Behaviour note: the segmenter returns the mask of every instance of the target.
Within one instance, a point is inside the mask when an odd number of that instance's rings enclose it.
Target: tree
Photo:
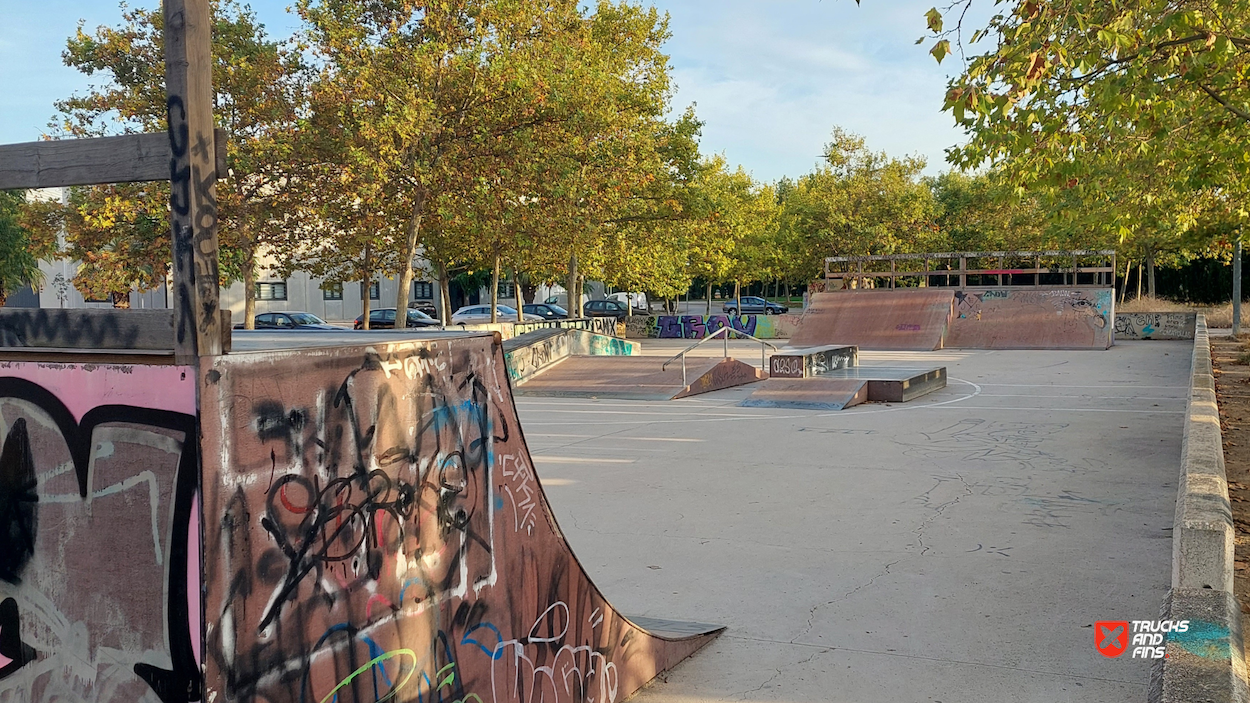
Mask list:
[[[56,237],[40,237],[23,223],[22,212],[26,194],[20,191],[0,191],[0,308],[5,304],[6,297],[24,288],[37,289],[42,282],[43,277],[38,265],[39,259],[51,259],[56,249]]]
[[[638,127],[663,115],[667,105],[667,60],[658,49],[668,33],[655,11],[623,3],[600,2],[591,12],[572,0],[414,2],[401,6],[382,1],[304,0],[299,7],[310,25],[309,39],[325,65],[314,90],[315,118],[337,137],[326,157],[342,165],[345,180],[380,184],[390,208],[400,290],[397,305],[405,306],[418,252],[432,259],[442,286],[459,261],[472,268],[545,270],[555,249],[567,251],[574,271],[582,223],[593,203],[614,199],[630,188],[609,180],[636,162],[628,157],[609,162],[608,156],[626,154],[639,137]],[[555,236],[571,236],[572,245],[554,244]]]
[[[944,105],[969,134],[967,145],[949,150],[949,159],[958,166],[998,165],[1017,188],[1028,188],[1058,200],[1071,195],[1084,196],[1103,217],[1112,216],[1122,237],[1159,219],[1159,204],[1185,202],[1185,198],[1167,194],[1194,194],[1213,188],[1233,197],[1244,196],[1250,152],[1250,52],[1250,13],[1244,0],[1123,3],[1086,0],[1015,0],[962,43],[962,21],[949,28],[936,8],[928,14],[938,61],[951,52],[954,38],[960,54],[985,41],[985,51],[966,59],[963,72],[951,80]],[[1183,225],[1172,232],[1184,234],[1184,210],[1167,213],[1163,220]],[[974,0],[956,0],[949,13],[962,17]],[[1164,176],[1147,183],[1145,173]],[[1139,210],[1142,203],[1153,204],[1147,213]]]
[[[943,248],[935,222],[935,205],[932,192],[920,178],[925,162],[919,157],[894,158],[869,150],[861,137],[835,127],[832,140],[826,147],[826,165],[786,186],[779,219],[779,237],[794,257],[798,274],[805,281],[823,274],[824,258],[835,255],[848,256],[918,252]]]
[[[66,202],[40,201],[29,203],[24,208],[23,221],[39,240],[54,243],[63,231],[66,245],[58,254],[77,260],[79,265],[71,284],[89,300],[110,300],[115,308],[129,308],[131,289],[148,290],[164,284],[172,261],[170,229],[166,200],[152,197],[146,189],[153,184],[118,184],[112,185],[71,188]]]
[[[270,39],[250,8],[231,0],[213,0],[213,84],[216,92],[214,118],[227,137],[227,176],[217,187],[222,284],[243,280],[245,287],[245,327],[253,327],[258,259],[270,247],[286,240],[285,231],[299,202],[292,190],[300,175],[291,170],[304,89],[304,68],[298,47]],[[54,131],[71,136],[96,136],[116,131],[164,132],[166,115],[162,11],[123,7],[121,26],[100,28],[88,35],[81,25],[63,55],[65,64],[90,75],[103,74],[106,80],[83,93],[56,103],[62,116]],[[148,260],[116,256],[116,250],[141,248],[148,241],[146,233],[131,243],[117,237],[70,240],[74,254],[86,257],[76,280],[95,290],[114,290],[125,279],[147,282]],[[154,183],[138,186],[106,186],[74,196],[83,220],[105,221],[121,211],[156,213],[168,199],[168,184]],[[150,202],[120,203],[118,198],[142,197]],[[117,268],[130,262],[142,268],[127,272]],[[110,210],[94,214],[91,208],[104,203]]]

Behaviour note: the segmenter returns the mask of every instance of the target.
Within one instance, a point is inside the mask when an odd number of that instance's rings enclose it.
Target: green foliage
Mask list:
[[[6,297],[25,287],[38,287],[42,282],[42,275],[38,265],[39,258],[50,258],[55,246],[48,246],[46,238],[42,241],[22,223],[22,210],[24,203],[24,193],[19,191],[0,191],[0,306]]]
[[[933,39],[939,43],[969,35],[964,71],[950,81],[944,106],[970,134],[966,145],[949,150],[949,161],[962,168],[989,165],[1042,206],[1055,230],[1081,234],[1085,240],[1120,242],[1122,249],[1182,256],[1219,244],[1194,238],[1197,233],[1210,232],[1203,219],[1247,219],[1243,206],[1250,163],[1250,4],[1245,0],[1179,0],[1175,2],[1120,3],[1097,0],[1009,0],[985,27],[967,35],[961,19],[974,0],[958,0],[946,11],[961,21],[952,28],[932,9],[927,17]]]
[[[933,194],[921,178],[924,160],[913,157],[899,159],[869,150],[862,138],[836,127],[825,153],[826,165],[779,189],[782,198],[778,238],[780,249],[788,253],[788,260],[783,261],[784,280],[806,281],[823,274],[824,258],[828,256],[887,254],[948,249],[937,235]]]
[[[294,147],[304,90],[304,67],[296,45],[270,39],[250,8],[231,0],[213,0],[213,83],[215,90],[215,122],[226,132],[228,177],[218,181],[217,188],[222,283],[228,283],[253,275],[262,249],[278,250],[287,240],[285,230],[295,213],[300,175],[292,170]],[[123,4],[121,25],[85,32],[82,24],[67,44],[63,62],[90,76],[103,77],[85,93],[57,102],[61,120],[51,126],[58,133],[73,137],[95,136],[115,132],[164,132],[166,122],[163,43],[163,15],[160,9],[128,8]],[[125,209],[155,211],[168,200],[168,184],[154,183],[138,187],[98,187],[98,192],[75,195],[78,210],[105,203],[116,211],[116,199],[134,194],[149,201],[126,203]],[[127,273],[89,263],[75,278],[80,290],[114,290],[126,276],[135,282],[149,279],[149,263],[128,256],[115,262],[118,266],[130,261],[142,267]],[[74,251],[85,256],[84,262],[95,262],[113,257],[92,247],[104,240],[71,241]],[[141,248],[147,240],[146,234],[131,243],[113,237],[105,244],[113,250]],[[79,212],[84,219],[107,219],[111,213]]]

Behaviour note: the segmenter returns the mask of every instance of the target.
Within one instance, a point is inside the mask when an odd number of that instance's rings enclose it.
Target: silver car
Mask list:
[[[469,324],[490,323],[490,305],[475,305],[462,307],[453,314],[450,321],[452,325],[463,324]],[[506,305],[496,305],[497,322],[515,322],[517,318],[517,310]],[[527,322],[544,320],[540,316],[523,312],[523,319]]]

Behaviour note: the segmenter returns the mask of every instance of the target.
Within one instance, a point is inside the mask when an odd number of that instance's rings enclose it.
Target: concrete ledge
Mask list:
[[[1190,622],[1187,632],[1170,632],[1165,637],[1166,657],[1155,661],[1152,671],[1149,698],[1150,703],[1240,703],[1250,700],[1247,690],[1245,657],[1242,645],[1240,604],[1230,592],[1207,589],[1175,589],[1170,593],[1160,613],[1160,619]]]
[[[1165,638],[1166,658],[1155,661],[1148,699],[1153,703],[1223,703],[1248,701],[1240,605],[1233,593],[1234,533],[1225,469],[1220,423],[1211,360],[1209,337],[1204,316],[1197,315],[1192,363],[1191,390],[1186,417],[1173,537],[1172,587],[1161,611],[1161,619],[1191,621],[1186,632],[1170,632]]]
[[[1193,357],[1191,389],[1182,448],[1182,468],[1179,480],[1173,539],[1172,589],[1210,589],[1233,592],[1234,531],[1226,479],[1220,424],[1210,357],[1210,345],[1204,317],[1198,316]]]

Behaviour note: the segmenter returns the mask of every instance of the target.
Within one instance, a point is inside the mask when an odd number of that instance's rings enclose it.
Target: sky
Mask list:
[[[676,89],[672,107],[678,113],[692,103],[704,124],[703,153],[722,153],[731,165],[741,165],[761,182],[799,176],[815,168],[835,124],[865,137],[870,148],[895,156],[918,155],[927,158],[929,175],[946,171],[945,149],[964,140],[949,114],[940,111],[948,75],[960,67],[958,56],[949,57],[940,67],[915,40],[925,34],[924,14],[934,0],[865,0],[858,6],[851,0],[653,0],[653,5],[671,15],[668,46]],[[115,0],[0,0],[0,144],[38,140],[55,113],[53,102],[86,88],[92,79],[61,64],[61,53],[80,20],[89,28],[120,23],[120,8]],[[248,0],[272,37],[288,36],[299,27],[299,19],[285,11],[291,0]],[[132,7],[156,7],[160,0],[129,0]]]

